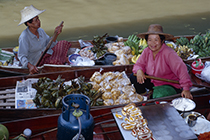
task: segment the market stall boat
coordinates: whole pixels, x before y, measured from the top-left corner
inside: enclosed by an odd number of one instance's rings
[[[53,109],[47,108],[49,109],[14,109],[15,105],[14,101],[15,95],[15,89],[17,81],[20,81],[25,79],[36,78],[47,77],[51,79],[55,79],[60,75],[67,81],[77,78],[80,76],[84,76],[88,82],[95,71],[99,71],[102,69],[100,68],[89,68],[91,69],[81,70],[69,71],[57,72],[47,73],[32,75],[17,76],[5,78],[0,78],[0,95],[1,93],[0,99],[5,101],[6,100],[13,99],[13,102],[6,102],[0,103],[1,108],[0,110],[0,114],[4,114],[6,115],[0,117],[0,122],[3,121],[13,120],[18,119],[26,118],[50,114],[55,114],[60,112],[60,110]],[[197,78],[195,75],[190,72],[191,78],[192,83],[197,86],[199,87],[195,87],[195,90],[190,92],[196,95],[197,94],[208,94],[210,89],[210,84]],[[132,65],[121,65],[123,66],[107,67],[103,67],[102,73],[103,72],[107,72],[111,71],[112,72],[117,71],[121,72],[125,71],[125,73],[129,76],[132,72]],[[98,109],[101,106],[97,106]],[[12,90],[7,90],[7,89],[11,89]]]
[[[80,66],[62,65],[44,65],[42,66],[37,68],[40,70],[40,73],[44,73],[60,71],[66,71],[70,70],[83,69],[95,67],[107,67],[104,65],[86,66]],[[5,66],[0,66],[0,75],[1,77],[5,77],[17,75],[22,75],[29,74],[29,70],[21,67]],[[71,41],[72,46],[71,47],[71,52],[74,53],[76,49],[80,49],[80,43],[77,41]],[[175,40],[181,37],[185,37],[189,39],[189,40],[193,38],[195,36],[193,35],[186,35],[182,36],[176,36],[170,41],[177,41]],[[10,52],[13,52],[13,48],[3,48],[2,50]],[[191,61],[186,60],[186,63]],[[128,39],[126,38],[123,40],[125,41]],[[90,40],[87,42],[91,42]]]
[[[56,139],[57,132],[58,118],[61,112],[60,113],[49,115],[35,117],[22,119],[19,120],[7,121],[1,123],[6,126],[9,131],[10,135],[10,138],[14,138],[14,137],[19,135],[25,130],[23,129],[30,128],[32,131],[32,135],[30,139],[33,140],[43,139],[48,140],[52,140]],[[98,108],[91,108],[90,113],[93,116],[95,124],[94,131],[93,139],[96,140],[106,140],[123,139],[121,132],[118,127],[112,113],[111,112],[112,109],[119,108],[124,106],[126,105],[119,105],[115,106],[109,106]],[[208,111],[209,111],[210,106],[209,101],[210,93],[206,94],[198,95],[194,95],[194,101],[196,104],[196,108],[192,111],[200,112],[198,113],[204,114]],[[136,106],[144,108],[144,106],[149,107],[153,107],[161,104],[158,104],[164,101],[169,103],[169,102],[181,95],[172,95],[174,96],[160,98],[158,99],[153,99],[143,102],[136,103]],[[178,111],[178,113],[182,113],[180,112]],[[164,104],[161,105],[164,106]]]
[[[78,66],[62,65],[54,65],[46,64],[37,68],[40,70],[40,73],[44,73],[60,71],[70,70],[83,69],[90,68],[93,66]],[[0,66],[0,74],[1,74],[0,76],[2,77],[15,76],[15,74],[18,75],[24,75],[29,74],[29,73],[28,69],[24,68],[23,68],[20,66]],[[81,48],[79,42],[77,41],[71,41],[71,43],[72,45],[70,49],[71,49],[71,53],[74,53],[76,49],[80,49]],[[1,50],[3,50],[7,52],[13,52],[13,48],[4,48]],[[95,66],[93,67],[98,67],[96,66]]]

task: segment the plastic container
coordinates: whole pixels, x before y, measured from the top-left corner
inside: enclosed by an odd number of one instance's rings
[[[70,55],[68,59],[70,63],[70,64],[74,64],[75,63],[78,56],[81,56],[78,54],[74,54]]]
[[[106,42],[109,43],[117,42],[118,40],[118,38],[113,36],[108,36],[110,37],[106,37]]]
[[[113,65],[113,63],[117,58],[117,56],[113,53],[106,53],[105,56],[104,55],[106,65]]]
[[[194,61],[191,66],[192,68],[192,73],[195,74],[201,74],[202,70],[204,69],[204,65],[201,60],[202,59],[197,59],[199,60]]]
[[[204,68],[200,69],[197,69],[192,67],[192,73],[195,74],[201,74],[201,73],[203,69]]]

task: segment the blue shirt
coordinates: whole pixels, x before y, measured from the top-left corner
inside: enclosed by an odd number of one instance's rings
[[[48,36],[43,29],[40,28],[37,30],[39,34],[39,38],[37,38],[37,36],[30,32],[29,28],[26,28],[21,34],[19,37],[19,44],[18,57],[23,67],[23,68],[27,68],[27,65],[29,61],[32,65],[36,65],[36,64],[40,57],[42,53],[45,49],[46,48],[49,41],[50,41],[51,37]],[[57,41],[51,44],[50,48],[47,52],[47,53],[52,55],[53,51],[52,48],[56,45]]]

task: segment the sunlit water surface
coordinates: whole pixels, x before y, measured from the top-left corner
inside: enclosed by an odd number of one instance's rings
[[[41,10],[46,9],[46,11],[39,16],[41,20],[41,27],[50,35],[52,35],[56,26],[60,24],[61,21],[64,21],[64,26],[62,34],[60,34],[58,40],[67,40],[69,41],[81,39],[86,40],[92,40],[94,35],[98,35],[103,36],[106,32],[110,35],[116,35],[126,37],[134,33],[146,32],[150,24],[156,23],[161,24],[164,28],[164,32],[166,32],[175,35],[188,35],[192,34],[205,33],[210,24],[210,7],[209,9],[210,1],[208,0],[204,0],[200,1],[196,0],[148,0],[0,0],[0,20],[1,18],[0,27],[1,27],[0,38],[1,48],[8,47],[13,47],[18,45],[18,38],[20,34],[27,26],[23,25],[17,26],[20,21],[20,11],[26,6],[33,4],[36,8]]]

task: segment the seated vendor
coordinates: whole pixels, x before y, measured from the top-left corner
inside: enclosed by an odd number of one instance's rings
[[[39,10],[37,9],[32,5],[27,7],[20,11],[21,13],[21,20],[19,24],[20,25],[24,23],[27,27],[21,34],[19,37],[19,43],[18,58],[24,68],[28,68],[30,73],[31,74],[38,73],[39,71],[36,65],[39,59],[46,48],[48,44],[51,39],[40,26],[41,26],[41,22],[38,15],[44,12],[46,10]],[[55,32],[56,34],[52,43],[49,49],[43,57],[38,66],[40,66],[44,64],[65,64],[65,63],[67,59],[67,53],[71,45],[71,43],[67,41],[63,40],[64,41],[58,41],[56,40],[58,35],[62,32],[62,29],[63,25],[61,25],[55,28]]]
[[[190,87],[193,86],[185,64],[183,61],[172,48],[168,47],[164,42],[164,41],[173,37],[173,35],[168,34],[164,33],[161,25],[157,24],[153,24],[148,27],[148,32],[138,34],[137,36],[141,38],[145,38],[149,47],[145,48],[141,55],[137,61],[134,65],[133,69],[133,73],[130,77],[131,82],[136,89],[137,93],[141,94],[147,91],[145,89],[154,89],[152,97],[157,98],[172,95],[177,93],[181,93],[181,96],[191,99],[193,98],[190,92]],[[145,75],[153,76],[161,78],[179,81],[180,84],[177,84],[158,80],[150,79],[146,78]],[[133,75],[136,74],[136,76]]]

